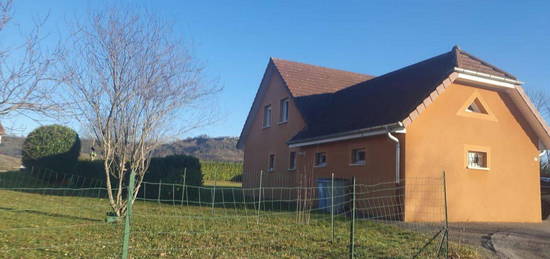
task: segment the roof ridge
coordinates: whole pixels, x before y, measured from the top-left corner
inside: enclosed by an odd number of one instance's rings
[[[451,51],[453,52],[455,61],[455,66],[460,67],[461,67],[461,62],[459,56],[460,52],[462,51],[458,45],[454,45]]]
[[[517,78],[511,74],[479,58],[463,50],[459,49],[459,53],[465,55],[466,55],[475,60],[476,60],[484,65],[485,65],[498,72],[502,73],[511,78],[515,80],[517,80]],[[459,64],[457,61],[457,65],[458,67],[462,67],[462,64]],[[458,61],[458,57],[457,55],[457,59]]]
[[[445,55],[449,55],[454,49],[449,52],[446,52],[439,55],[428,58],[423,60],[392,71],[386,73],[374,78],[369,80],[380,80],[386,77],[394,75],[396,73],[409,69],[418,65],[420,65],[430,61],[432,61]],[[348,89],[354,88],[354,87],[362,84],[365,82],[361,82],[356,84],[340,90],[336,92],[342,92]]]
[[[355,74],[363,76],[375,77],[375,76],[368,74],[356,72],[340,69],[317,65],[301,62],[284,59],[275,57],[270,57],[271,60],[276,61],[280,61],[289,62],[293,63],[298,64],[309,66],[319,68],[331,70],[342,72]],[[277,65],[275,61],[275,65]]]

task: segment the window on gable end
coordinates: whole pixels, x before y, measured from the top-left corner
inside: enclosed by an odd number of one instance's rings
[[[466,109],[467,112],[471,112],[484,114],[488,114],[487,111],[483,105],[479,100],[477,97]]]
[[[263,127],[266,128],[271,126],[271,105],[268,105],[264,106],[264,112],[263,123]]]
[[[280,100],[280,115],[279,122],[282,123],[286,122],[288,121],[289,103],[289,99],[287,98]]]

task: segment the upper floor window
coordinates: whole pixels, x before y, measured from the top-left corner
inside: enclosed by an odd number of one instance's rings
[[[263,126],[264,128],[266,127],[270,127],[271,125],[271,105],[266,105],[264,108]]]
[[[327,157],[325,152],[319,152],[315,153],[315,161],[314,166],[318,167],[322,167],[326,166],[327,162]]]
[[[359,149],[354,149],[352,150],[351,159],[351,164],[354,165],[364,165],[365,163],[365,149],[363,148],[357,148]]]
[[[289,99],[287,98],[280,100],[280,116],[279,120],[282,124],[282,122],[286,122],[288,121],[289,103]]]
[[[268,160],[268,172],[270,172],[274,171],[275,158],[275,154],[270,154]]]
[[[289,166],[288,170],[295,170],[296,168],[296,152],[290,152],[289,157]]]

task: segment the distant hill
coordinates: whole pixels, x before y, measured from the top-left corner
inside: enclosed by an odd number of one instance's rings
[[[202,160],[229,161],[243,161],[243,154],[241,150],[236,149],[237,137],[219,137],[211,138],[207,136],[199,136],[197,137],[189,138],[162,145],[154,152],[153,156],[159,157],[176,154],[185,154],[194,156]],[[14,137],[6,136],[2,138],[2,144],[0,144],[0,154],[9,157],[20,158],[22,145],[24,141],[24,137]],[[82,155],[86,156],[90,152],[91,140],[82,139]]]
[[[207,136],[199,136],[197,137],[189,138],[162,145],[155,151],[153,156],[161,157],[164,156],[178,154],[185,154],[194,156],[202,160],[229,161],[243,161],[243,154],[242,150],[237,149],[236,146],[238,139],[237,137],[219,137],[211,138]]]

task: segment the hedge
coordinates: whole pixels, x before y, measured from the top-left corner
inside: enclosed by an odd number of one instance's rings
[[[182,155],[172,155],[167,157],[151,159],[151,162],[148,170],[144,177],[144,181],[156,183],[162,180],[164,183],[177,183],[182,184],[184,180],[183,178],[185,173],[186,178],[185,183],[188,185],[193,185],[198,186],[202,185],[202,174],[199,160],[195,157]],[[104,180],[105,178],[105,174],[103,160],[97,160],[93,161],[87,160],[80,160],[77,165],[73,174],[89,178],[94,178]]]
[[[240,178],[239,175],[242,175],[243,163],[241,162],[233,162],[211,161],[201,161],[204,180],[212,180],[235,181],[239,181]]]

